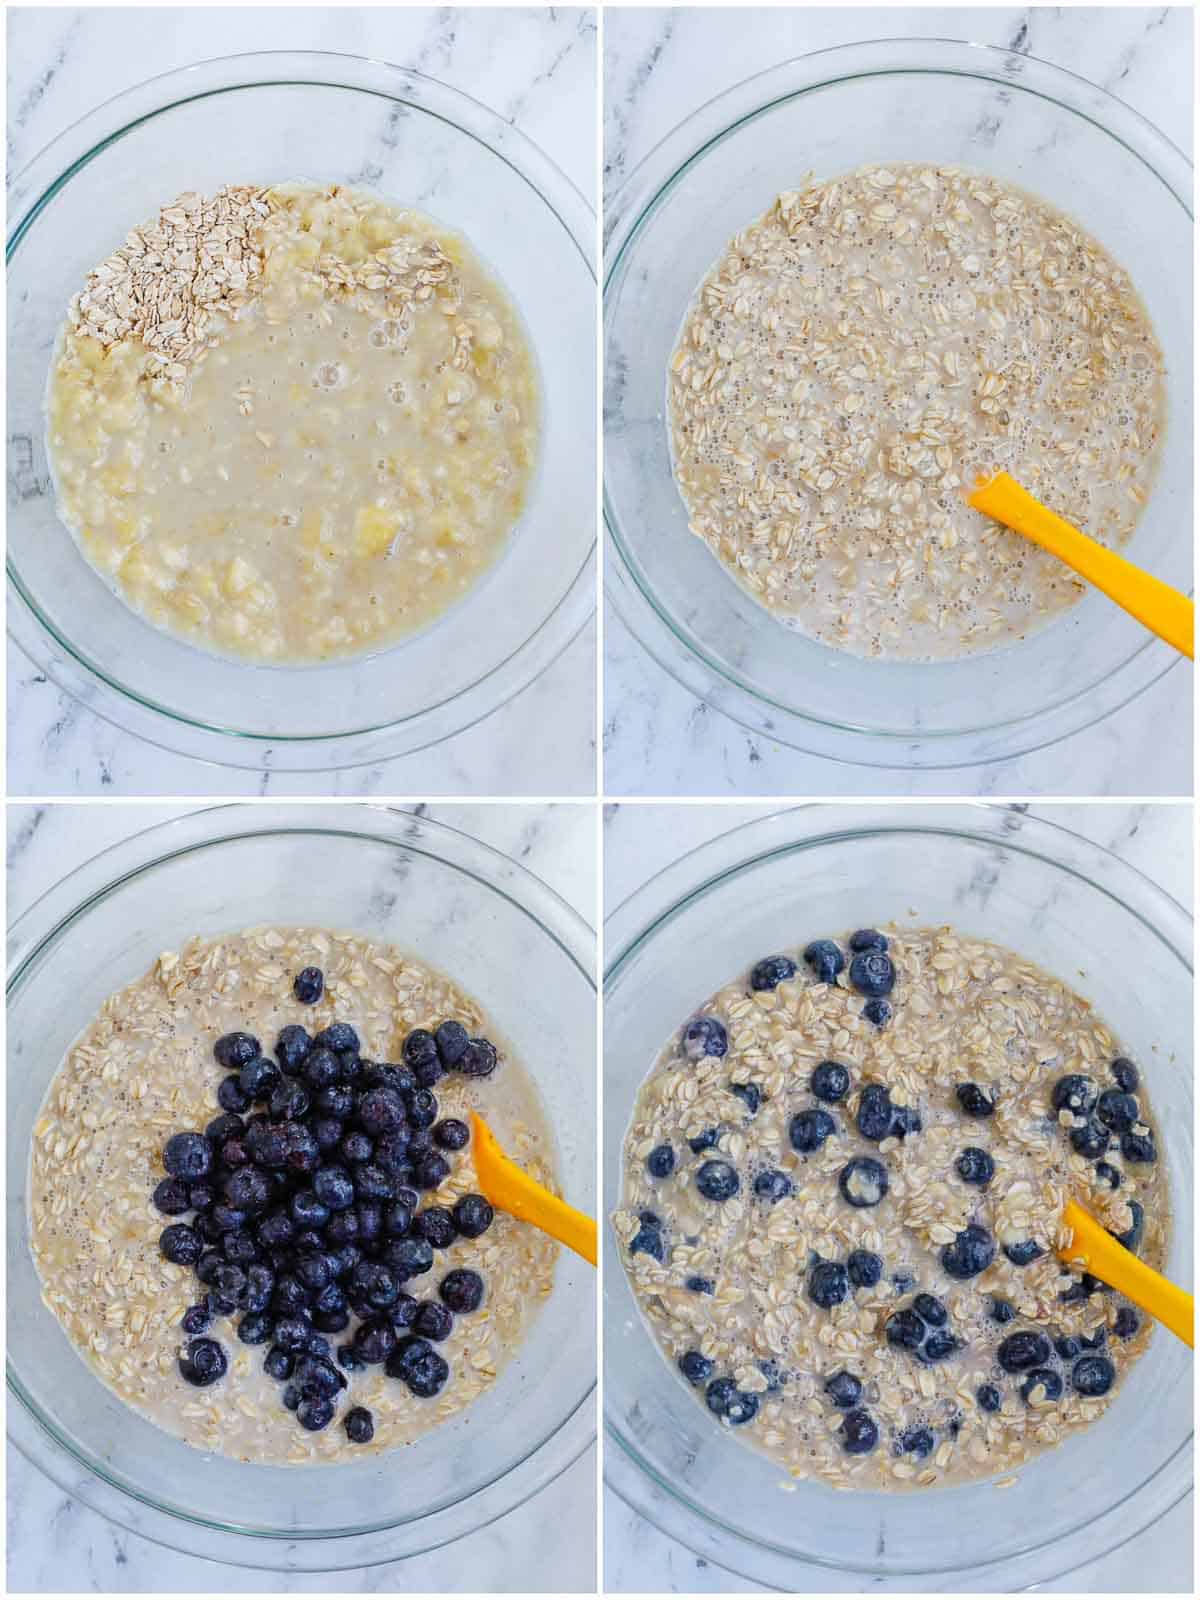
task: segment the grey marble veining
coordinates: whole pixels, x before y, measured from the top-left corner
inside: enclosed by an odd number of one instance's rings
[[[771,804],[679,805],[652,806],[612,803],[604,809],[604,901],[607,914],[652,876],[683,855],[719,835],[780,808]],[[1105,847],[1173,894],[1190,912],[1194,899],[1191,804],[1034,804],[1012,813],[1018,831],[1022,813],[1055,823]],[[607,1592],[700,1593],[759,1592],[759,1586],[708,1562],[664,1534],[608,1490],[604,1506],[604,1585]],[[1191,1592],[1193,1500],[1190,1496],[1160,1522],[1108,1557],[1038,1587],[1047,1592],[1096,1593]],[[873,1592],[870,1585],[840,1582],[836,1573],[815,1570],[809,1583],[799,1582],[797,1592]]]
[[[537,144],[565,173],[593,208],[596,204],[596,16],[591,8],[321,7],[184,7],[143,9],[21,7],[7,13],[8,159],[9,181],[51,139],[103,100],[151,76],[204,59],[256,50],[309,49],[361,55],[411,67],[451,85],[489,106]],[[85,793],[149,795],[340,794],[588,794],[595,788],[595,627],[591,623],[533,685],[480,724],[427,751],[374,766],[332,774],[252,773],[211,765],[155,748],[105,722],[43,678],[16,646],[8,645],[10,792],[34,796]],[[384,117],[379,134],[385,144],[390,132]]]
[[[1192,148],[1192,13],[1189,7],[886,7],[676,8],[657,7],[611,9],[604,24],[604,186],[608,203],[647,154],[688,115],[732,85],[795,56],[855,41],[899,37],[967,39],[1037,56],[1101,85],[1150,119],[1189,156]],[[774,743],[700,702],[649,657],[609,607],[605,616],[604,790],[608,795],[1042,795],[1154,796],[1192,793],[1192,686],[1190,666],[1177,666],[1151,690],[1093,727],[1046,749],[991,765],[928,774],[844,765]]]
[[[595,1588],[595,1447],[544,1491],[490,1527],[437,1552],[389,1565],[314,1576],[278,1574],[212,1563],[162,1548],[111,1523],[46,1478],[10,1446],[8,1453],[8,1587],[13,1592],[149,1593],[153,1592],[384,1593],[401,1591],[586,1592]],[[592,806],[449,804],[421,808],[422,814],[481,839],[542,878],[593,926],[597,917],[595,822]],[[70,870],[122,838],[195,809],[189,805],[35,806],[13,803],[7,817],[8,907],[11,920]]]

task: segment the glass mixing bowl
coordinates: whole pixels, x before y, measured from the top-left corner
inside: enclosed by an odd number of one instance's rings
[[[116,725],[174,750],[240,767],[312,771],[358,765],[411,752],[461,731],[507,702],[555,659],[585,623],[594,607],[595,219],[582,197],[544,154],[500,116],[440,82],[379,62],[332,54],[270,52],[206,62],[153,79],[99,107],[48,146],[17,178],[10,196],[8,393],[9,461],[8,548],[10,630],[24,651],[54,682]],[[230,181],[268,184],[292,178],[365,186],[461,229],[505,286],[521,313],[540,368],[543,408],[540,465],[524,515],[496,566],[434,626],[372,656],[311,667],[268,667],[223,659],[154,628],[123,602],[89,565],[56,515],[44,441],[43,392],[56,334],[88,270],[119,244],[127,229],[188,188],[209,192]]]
[[[552,1293],[511,1362],[486,1396],[406,1450],[334,1466],[288,1469],[207,1456],[134,1414],[91,1373],[40,1296],[39,1280],[29,1252],[26,1185],[32,1125],[63,1053],[109,995],[186,938],[268,922],[326,925],[393,942],[453,976],[483,1005],[539,1087],[555,1137],[563,1191],[580,1208],[594,1208],[595,1050],[594,935],[538,878],[473,839],[427,820],[374,807],[258,805],[207,810],[155,827],[101,854],[62,881],[17,921],[9,939],[8,1237],[10,1433],[21,1450],[69,1493],[136,1532],[202,1556],[273,1569],[319,1570],[365,1566],[442,1545],[501,1516],[559,1475],[594,1438],[595,1336],[594,1270],[564,1250]]]
[[[1121,102],[1076,76],[1026,56],[950,40],[887,40],[826,50],[773,68],[709,102],[670,134],[631,175],[612,207],[605,293],[605,450],[606,586],[613,608],[652,656],[693,694],[770,739],[826,757],[882,767],[942,768],[999,760],[1033,750],[1089,725],[1129,701],[1176,663],[1175,653],[1097,592],[1024,641],[984,655],[938,663],[869,660],[825,647],[774,620],[691,533],[672,474],[664,412],[668,363],[686,308],[728,241],[808,172],[825,179],[869,162],[930,161],[971,166],[1035,192],[1076,218],[1129,269],[1150,312],[1168,363],[1168,424],[1156,489],[1126,550],[1132,559],[1183,590],[1192,585],[1191,494],[1192,385],[1190,164],[1168,139]]]
[[[1167,893],[1099,847],[1044,821],[988,806],[847,806],[805,806],[740,827],[693,852],[647,883],[606,922],[604,1182],[605,1215],[618,1204],[622,1145],[637,1089],[665,1041],[702,1000],[763,954],[843,927],[944,922],[1014,948],[1092,999],[1141,1066],[1163,1136],[1174,1214],[1168,1274],[1190,1288],[1193,1256],[1192,920]],[[604,1276],[606,1475],[629,1505],[707,1559],[771,1586],[1008,1591],[1028,1586],[1101,1556],[1152,1523],[1185,1494],[1191,1482],[1192,1356],[1182,1344],[1160,1328],[1101,1422],[1030,1462],[1004,1492],[985,1482],[922,1493],[838,1492],[815,1480],[797,1483],[714,1421],[675,1378],[636,1307],[615,1240],[606,1227]]]

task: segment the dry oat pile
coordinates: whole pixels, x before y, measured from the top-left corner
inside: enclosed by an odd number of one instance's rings
[[[899,164],[865,169],[781,195],[769,212],[731,242],[689,308],[670,366],[669,405],[676,474],[693,530],[770,611],[824,643],[862,655],[938,659],[988,649],[1022,636],[1077,601],[1084,588],[1058,561],[964,505],[961,491],[981,473],[1005,468],[1062,515],[1109,546],[1125,543],[1151,490],[1164,424],[1163,358],[1147,315],[1126,273],[1093,237],[1052,206],[1001,181],[960,168]]]
[[[1102,1165],[1075,1152],[1069,1135],[1085,1118],[1052,1106],[1053,1086],[1068,1073],[1086,1075],[1095,1093],[1112,1088],[1118,1043],[1090,1005],[1066,985],[1005,948],[942,929],[888,930],[896,975],[891,1022],[875,1027],[843,972],[833,984],[818,982],[797,952],[795,977],[759,993],[742,977],[701,1009],[726,1030],[723,1057],[671,1040],[640,1091],[626,1142],[623,1206],[613,1219],[638,1302],[672,1366],[691,1355],[698,1402],[715,1409],[709,1385],[731,1379],[722,1422],[798,1477],[819,1477],[838,1487],[921,1487],[1007,1473],[1102,1416],[1112,1396],[1081,1395],[1073,1382],[1081,1358],[1112,1362],[1112,1393],[1150,1341],[1149,1319],[1056,1262],[1057,1220],[1068,1195],[1078,1199],[1116,1233],[1130,1229],[1140,1206],[1145,1226],[1138,1253],[1161,1271],[1171,1228],[1164,1163],[1127,1160],[1115,1135]],[[866,1086],[917,1116],[921,1128],[878,1140],[859,1131]],[[988,1267],[967,1279],[949,1274],[941,1254],[972,1227],[985,1230],[993,1256]],[[1040,1357],[1014,1374],[997,1361],[1001,1343],[1014,1334],[1041,1336]],[[848,1069],[842,1099],[821,1101],[810,1085],[817,1064],[833,1061]],[[709,1162],[736,1172],[738,1191],[725,1200],[706,1198],[701,1172]],[[865,1413],[878,1438],[860,1455],[847,1448],[846,1418]],[[983,1186],[962,1176],[957,1161],[968,1147],[990,1159],[995,1172]],[[839,1181],[849,1162],[881,1163],[888,1184],[881,1200],[877,1175],[847,1179],[852,1205]],[[995,1110],[968,1116],[957,1088],[973,1083]],[[813,1300],[840,1276],[844,1299],[824,1307]],[[1138,1091],[1140,1114],[1150,1121],[1144,1082]]]
[[[306,1433],[282,1404],[280,1387],[262,1371],[266,1347],[239,1344],[232,1319],[209,1330],[227,1349],[229,1372],[209,1390],[192,1389],[179,1374],[180,1318],[199,1293],[193,1270],[164,1261],[157,1242],[167,1220],[151,1204],[165,1141],[180,1129],[203,1128],[217,1115],[216,1089],[225,1072],[211,1057],[214,1039],[237,1028],[268,1042],[298,1016],[313,1031],[338,1020],[354,1022],[369,1058],[394,1060],[410,1030],[449,1017],[478,1034],[486,1024],[479,1007],[450,981],[389,947],[319,929],[260,929],[218,940],[191,940],[180,952],[162,955],[151,972],[111,997],[57,1072],[35,1129],[30,1178],[32,1250],[47,1302],[88,1364],[123,1400],[161,1427],[203,1450],[261,1463],[327,1463],[403,1446],[459,1412],[493,1384],[552,1288],[557,1245],[501,1212],[481,1240],[460,1239],[438,1254],[433,1272],[408,1287],[422,1295],[451,1267],[471,1266],[486,1278],[485,1301],[477,1313],[460,1317],[440,1349],[452,1372],[437,1398],[421,1401],[379,1367],[351,1374],[348,1405],[365,1405],[374,1414],[374,1442],[350,1445],[339,1421],[320,1434]],[[517,1160],[554,1189],[552,1142],[535,1089],[518,1062],[506,1056],[492,1079],[446,1078],[436,1087],[441,1116],[463,1117],[473,1107],[484,1112]],[[426,1204],[446,1205],[477,1188],[468,1145]],[[326,994],[316,1006],[300,1008],[291,994],[292,977],[310,963],[325,970]]]
[[[122,598],[155,625],[209,649],[247,660],[285,664],[323,661],[388,646],[437,619],[498,560],[525,504],[538,448],[539,400],[534,360],[515,308],[464,238],[433,220],[364,191],[286,183],[269,189],[230,188],[211,199],[185,194],[92,274],[72,306],[52,366],[47,399],[48,447],[61,516],[85,555]]]

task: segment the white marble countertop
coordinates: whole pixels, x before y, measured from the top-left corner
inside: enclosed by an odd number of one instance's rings
[[[213,56],[268,49],[319,49],[371,56],[417,69],[470,94],[513,122],[552,158],[596,207],[596,25],[594,11],[580,8],[260,7],[77,8],[15,7],[8,11],[8,168],[14,174],[52,138],[101,101],[153,75]],[[112,727],[46,681],[10,641],[8,648],[10,791],[32,796],[86,793],[148,795],[339,794],[591,794],[595,786],[595,625],[593,621],[535,683],[484,722],[437,747],[384,764],[332,774],[254,774],[202,763],[155,748]]]
[[[108,1593],[199,1592],[329,1593],[454,1592],[588,1592],[595,1588],[596,1452],[594,1446],[552,1485],[495,1524],[442,1550],[395,1564],[321,1575],[279,1574],[209,1562],[168,1550],[127,1532],[63,1492],[10,1446],[7,1453],[8,1587],[10,1592]],[[594,809],[581,804],[523,806],[448,804],[425,808],[425,814],[473,835],[513,857],[545,881],[594,926],[597,914]],[[187,805],[34,806],[8,805],[9,918],[13,918],[69,871],[117,840],[195,808]]]
[[[1029,52],[1100,84],[1148,117],[1190,156],[1192,148],[1191,8],[1013,7],[681,8],[609,8],[604,23],[605,190],[610,199],[630,171],[684,118],[719,92],[784,59],[855,40],[907,36],[965,38]],[[694,698],[648,656],[608,606],[605,617],[605,794],[612,795],[718,794],[723,795],[1164,795],[1191,794],[1192,669],[1180,664],[1151,690],[1095,727],[1045,750],[1015,760],[952,772],[917,774],[842,765],[796,751],[750,733]],[[1177,729],[1178,737],[1163,738],[1161,729]]]
[[[780,808],[776,805],[727,804],[722,806],[613,804],[606,807],[604,834],[604,903],[609,912],[651,876],[709,839]],[[1029,811],[1100,843],[1170,891],[1189,911],[1193,905],[1192,808],[1187,804],[1129,805],[1033,804]],[[604,1585],[607,1592],[704,1593],[757,1592],[759,1587],[702,1559],[643,1519],[610,1490],[604,1496]],[[1179,1593],[1192,1590],[1193,1497],[1189,1496],[1160,1522],[1105,1559],[1037,1588],[1048,1592],[1099,1593]],[[837,1587],[829,1573],[815,1572],[812,1584],[799,1586],[797,1592],[828,1592]],[[870,1592],[869,1587],[851,1587],[844,1592]]]

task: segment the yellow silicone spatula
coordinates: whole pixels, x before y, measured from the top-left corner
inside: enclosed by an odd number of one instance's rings
[[[1058,1248],[1057,1255],[1062,1262],[1082,1268],[1120,1292],[1164,1325],[1189,1346],[1193,1347],[1194,1304],[1192,1295],[1181,1289],[1152,1269],[1111,1235],[1099,1222],[1072,1200],[1065,1205],[1062,1219],[1072,1236],[1069,1243]]]
[[[595,1221],[575,1209],[540,1185],[504,1153],[486,1122],[478,1113],[471,1112],[474,1164],[481,1191],[493,1206],[535,1226],[570,1248],[594,1266],[597,1262],[597,1229]]]
[[[1044,506],[1007,473],[978,478],[975,489],[967,495],[967,503],[1054,554],[1165,641],[1191,659],[1194,655],[1194,605],[1190,598],[1089,537]]]

